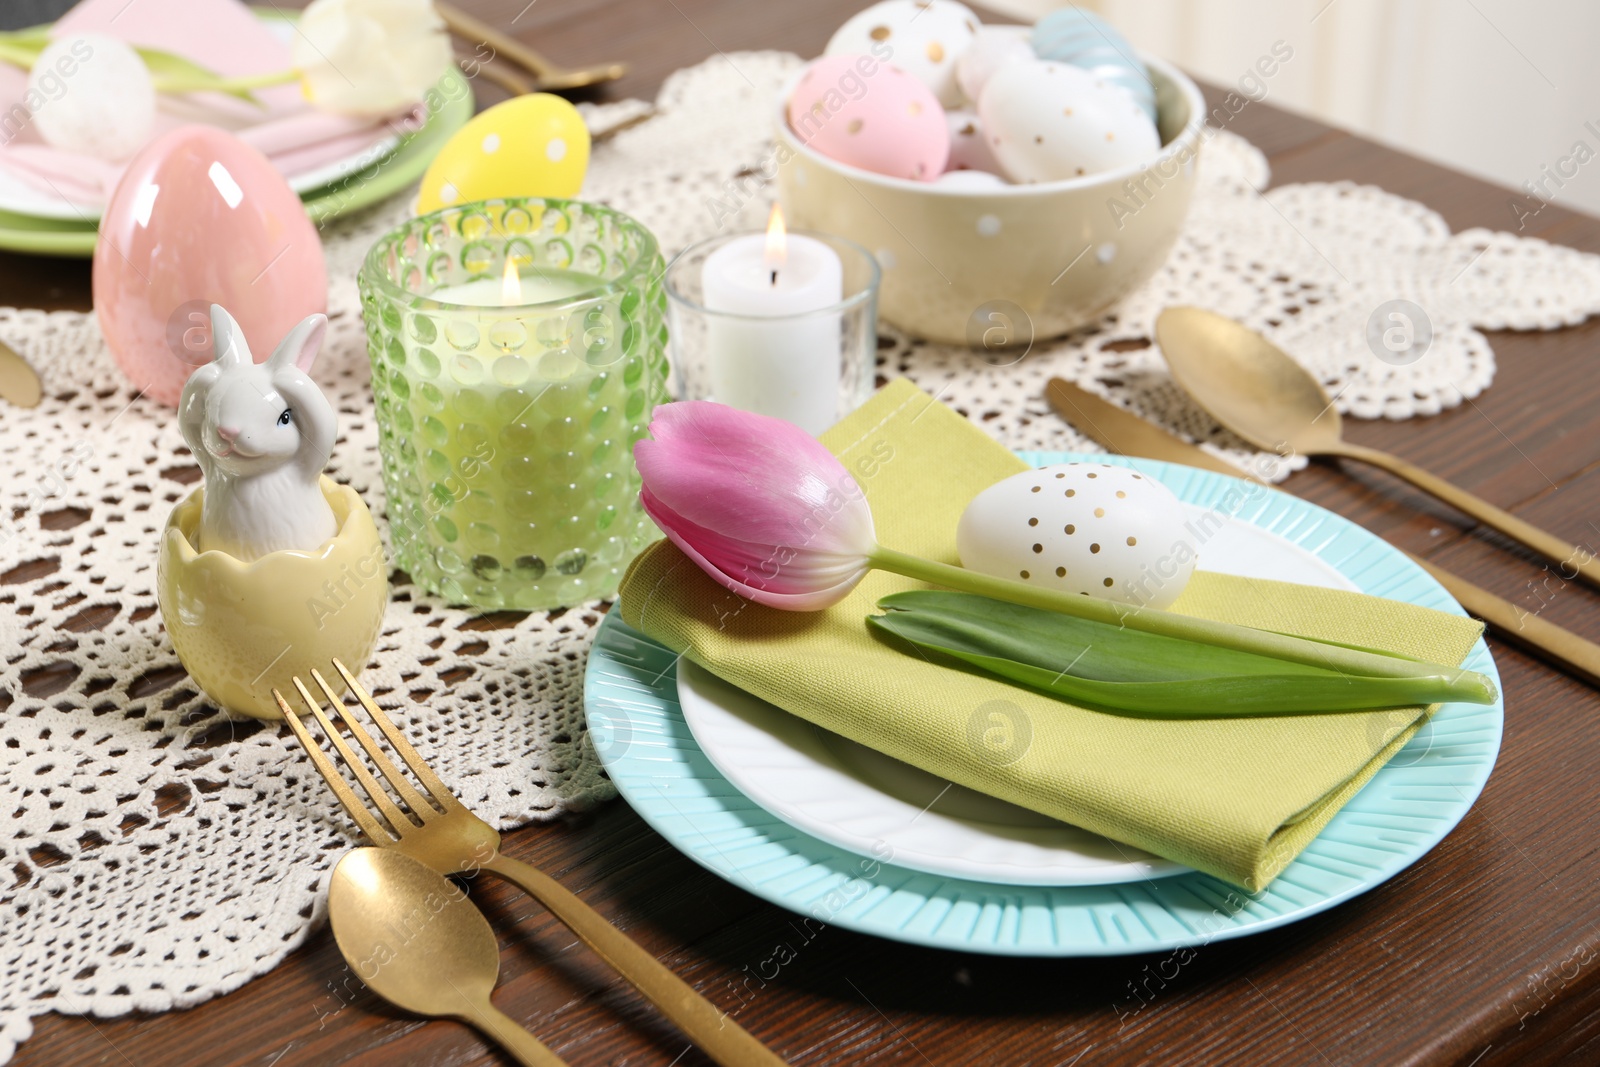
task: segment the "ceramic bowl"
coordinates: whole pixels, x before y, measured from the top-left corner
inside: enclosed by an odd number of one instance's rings
[[[290,678],[296,674],[318,695],[308,672],[315,666],[338,692],[345,688],[330,663],[336,657],[358,674],[378,639],[388,598],[387,561],[373,518],[358,493],[323,476],[320,486],[338,521],[339,533],[315,552],[276,551],[247,564],[222,551],[196,552],[194,545],[205,489],[198,488],[175,507],[163,532],[158,562],[158,603],[168,633],[182,665],[199,687],[225,710],[252,717],[274,720],[283,717],[270,691],[276,687],[298,706]]]
[[[836,162],[801,144],[785,120],[784,109],[800,73],[785,86],[776,107],[779,198],[792,228],[844,235],[874,251],[883,269],[879,314],[910,334],[933,341],[991,347],[1056,336],[1092,320],[1156,272],[1175,243],[1189,208],[1207,109],[1197,85],[1170,64],[1144,55],[1156,89],[1162,150],[1140,165],[1062,181],[966,191],[884,176]]]

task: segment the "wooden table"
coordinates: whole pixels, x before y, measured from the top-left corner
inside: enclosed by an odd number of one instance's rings
[[[1600,861],[1594,828],[1600,805],[1600,701],[1594,691],[1491,639],[1504,682],[1508,721],[1498,765],[1477,805],[1438,848],[1391,882],[1329,912],[1276,931],[1204,947],[1180,969],[1160,957],[1027,962],[913,948],[832,928],[803,930],[793,916],[715,878],[667,845],[619,800],[580,817],[507,835],[508,852],[548,869],[795,1064],[1317,1064],[1326,1065],[1600,1063]],[[503,1062],[464,1026],[406,1018],[362,991],[324,930],[271,974],[192,1011],[108,1020],[43,1016],[16,1065],[455,1065]],[[1492,335],[1501,373],[1484,396],[1431,419],[1351,424],[1354,440],[1397,452],[1592,551],[1600,544],[1600,391],[1594,356],[1600,323],[1554,333]],[[650,97],[665,74],[719,51],[779,47],[812,56],[861,0],[753,4],[727,0],[589,0],[579,3],[478,0],[473,10],[567,62],[627,59],[634,69],[606,95]],[[499,1002],[576,1066],[709,1063],[528,898],[495,883],[473,889],[505,940]],[[1558,623],[1600,640],[1599,598],[1400,483],[1364,467],[1315,464],[1286,483],[1289,490],[1326,506]],[[1346,179],[1375,184],[1438,209],[1453,228],[1511,228],[1510,192],[1256,102],[1230,124],[1270,156],[1275,182]],[[87,264],[0,255],[0,282],[9,304],[87,308]],[[1532,222],[1533,235],[1600,253],[1600,221],[1548,206]],[[771,978],[754,993],[734,991],[756,972]],[[783,945],[794,958],[772,975]]]

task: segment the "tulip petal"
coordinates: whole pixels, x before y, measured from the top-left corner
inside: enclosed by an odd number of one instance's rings
[[[715,580],[733,592],[761,604],[787,610],[814,611],[829,607],[849,594],[870,569],[864,556],[817,552],[790,552],[781,546],[758,545],[739,541],[700,527],[673,512],[646,490],[641,490],[641,504],[671,540]]]
[[[788,422],[708,402],[665,404],[654,411],[650,438],[634,445],[642,483],[640,502],[669,538],[723,586],[760,603],[791,610],[818,610],[841,600],[865,576],[876,541],[870,509],[860,488],[841,463],[816,440]]]
[[[870,510],[859,486],[839,461],[811,436],[788,422],[700,400],[657,407],[651,423],[652,438],[636,443],[635,454],[643,482],[655,498],[685,520],[737,540],[766,545],[804,546],[816,550],[866,555],[876,543]]]

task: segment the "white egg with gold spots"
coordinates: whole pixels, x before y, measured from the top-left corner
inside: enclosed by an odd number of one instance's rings
[[[994,73],[984,85],[977,109],[991,151],[1014,183],[1044,182],[1078,178],[1154,160],[1162,145],[1155,125],[1136,100],[1121,87],[1099,75],[1060,62],[1034,61],[1010,64]]]
[[[1197,539],[1184,508],[1173,492],[1154,478],[1127,468],[1089,461],[1048,466],[1020,473],[990,486],[973,498],[960,519],[956,542],[963,567],[1037,586],[1149,607],[1166,608],[1175,601],[1191,577],[1198,557]]]
[[[926,84],[945,108],[960,105],[964,97],[956,76],[958,60],[975,39],[980,27],[979,18],[965,5],[954,0],[884,0],[857,13],[840,26],[827,44],[823,54],[867,54],[891,63]]]
[[[460,203],[509,197],[573,198],[581,189],[590,155],[590,135],[581,115],[570,102],[554,94],[538,93],[514,97],[479,114],[451,137],[424,173],[416,213],[423,214]]]

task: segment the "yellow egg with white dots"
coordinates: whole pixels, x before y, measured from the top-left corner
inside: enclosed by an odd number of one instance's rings
[[[590,155],[590,134],[578,110],[565,99],[551,94],[541,93],[516,97],[482,112],[454,134],[431,163],[423,177],[417,207],[420,215],[459,203],[509,197],[572,198],[580,191]]]

